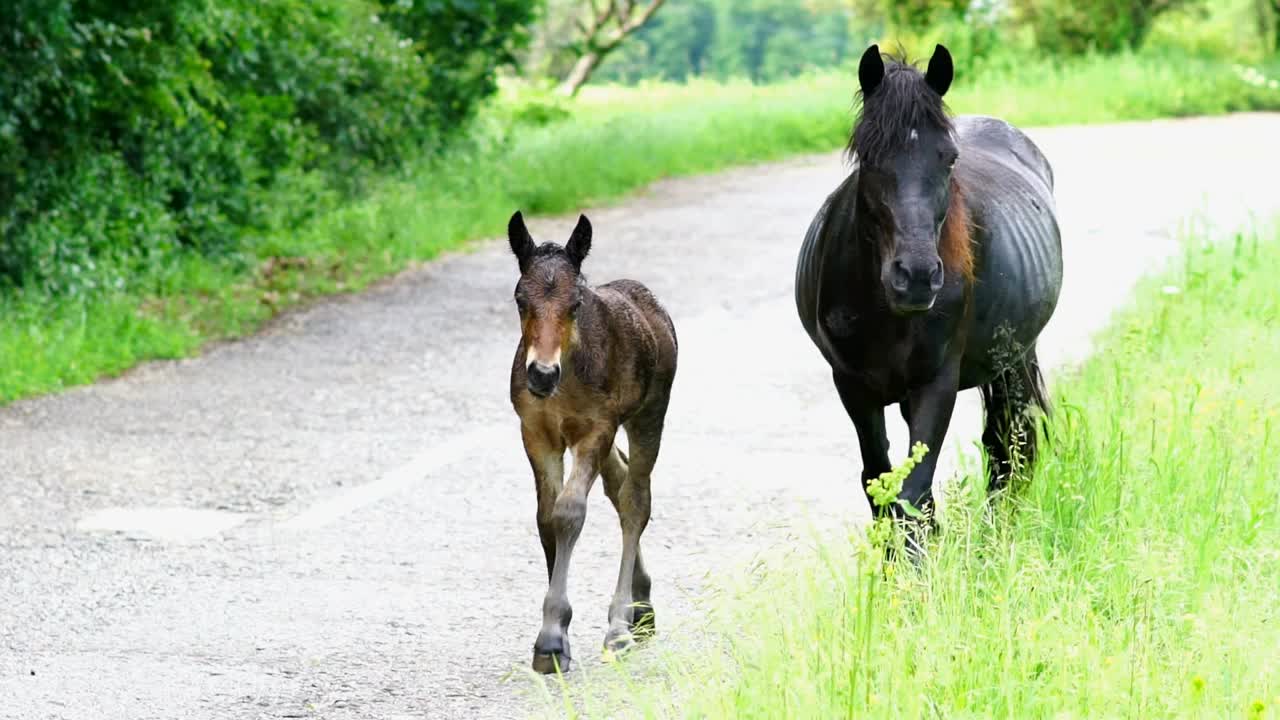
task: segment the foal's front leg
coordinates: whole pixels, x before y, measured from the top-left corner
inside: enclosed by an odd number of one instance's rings
[[[572,448],[574,463],[570,477],[555,500],[551,513],[550,523],[554,536],[554,560],[548,591],[543,602],[543,624],[534,646],[533,670],[543,673],[567,672],[572,664],[568,635],[568,627],[572,618],[572,609],[567,596],[567,578],[572,552],[585,521],[588,494],[601,468],[605,454],[612,448],[613,434],[593,436],[581,441]]]
[[[526,425],[522,429],[522,437],[527,457],[534,474],[537,498],[537,509],[536,520],[541,545],[544,552],[549,582],[553,571],[555,559],[555,531],[552,520],[555,503],[562,490],[564,479],[564,459],[565,447],[563,441],[558,438],[535,430]]]

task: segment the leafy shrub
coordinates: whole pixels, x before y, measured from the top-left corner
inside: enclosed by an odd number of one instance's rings
[[[1156,17],[1172,9],[1192,4],[1197,0],[1074,0],[1067,2],[1060,0],[1014,0],[1013,5],[1019,20],[1032,28],[1038,45],[1045,51],[1061,54],[1081,54],[1089,52],[1113,53],[1128,49],[1137,49],[1144,41]]]
[[[51,294],[87,292],[145,282],[148,270],[179,249],[235,256],[256,227],[282,214],[275,205],[292,203],[305,212],[306,202],[281,189],[317,186],[305,176],[323,174],[325,183],[358,190],[352,180],[442,144],[493,88],[493,73],[510,43],[519,41],[533,10],[528,3],[406,0],[170,0],[159,4],[120,0],[8,0],[0,10],[0,162],[0,285],[23,286]]]

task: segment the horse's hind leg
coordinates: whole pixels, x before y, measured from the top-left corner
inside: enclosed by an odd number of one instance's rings
[[[630,647],[636,638],[652,634],[654,625],[652,604],[650,595],[651,581],[645,569],[640,552],[640,540],[650,518],[651,504],[650,477],[660,449],[666,405],[664,401],[641,412],[626,425],[630,449],[624,481],[619,484],[615,501],[621,525],[623,546],[617,585],[608,613],[609,625],[605,640],[605,649],[617,652]]]
[[[1034,466],[1038,451],[1034,420],[1031,414],[1034,405],[1047,415],[1050,408],[1034,345],[1013,367],[1003,368],[991,383],[980,388],[985,412],[985,425],[982,441],[988,457],[989,495],[995,494],[1006,488],[1013,477]]]

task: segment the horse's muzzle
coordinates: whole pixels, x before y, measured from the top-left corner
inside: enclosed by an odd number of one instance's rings
[[[529,364],[526,370],[528,388],[531,394],[540,398],[545,398],[554,393],[560,381],[561,373],[559,365],[547,365],[536,361]]]
[[[900,314],[923,312],[931,309],[943,285],[944,273],[940,259],[934,258],[932,262],[920,263],[905,263],[899,259],[893,260],[887,269],[886,290],[891,309]]]

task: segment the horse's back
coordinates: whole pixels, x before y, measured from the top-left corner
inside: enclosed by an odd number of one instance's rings
[[[962,157],[956,171],[965,189],[979,260],[976,270],[974,317],[961,383],[967,387],[985,382],[1001,357],[1030,348],[1055,310],[1062,283],[1062,259],[1060,233],[1056,216],[1051,165],[1032,140],[1014,126],[992,117],[962,116],[955,119]]]

